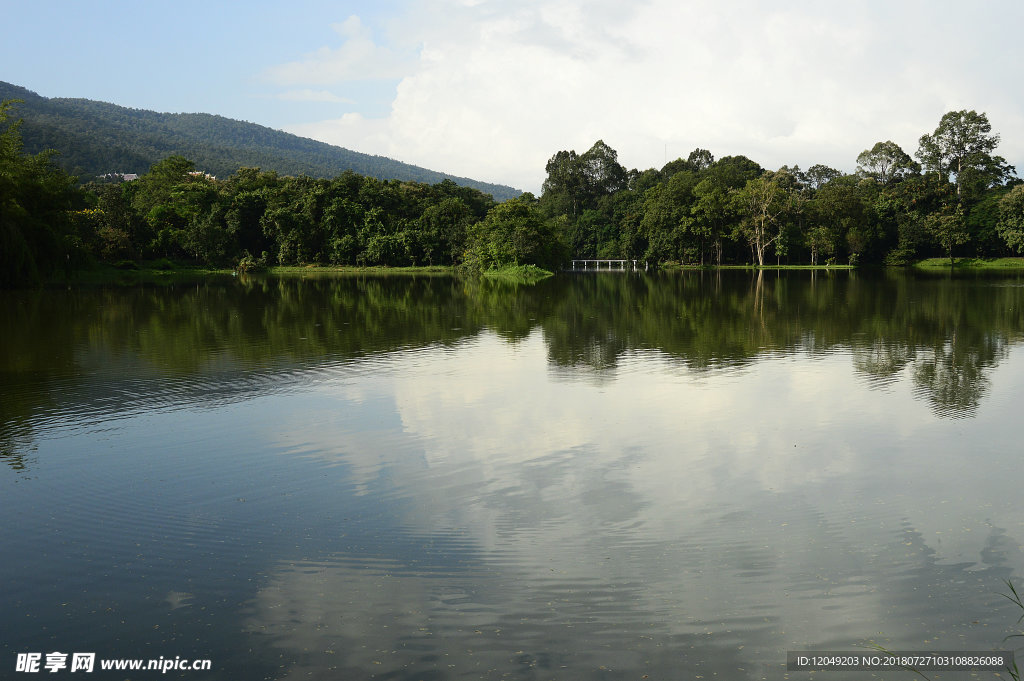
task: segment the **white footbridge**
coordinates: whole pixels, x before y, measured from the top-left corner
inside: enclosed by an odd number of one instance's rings
[[[638,260],[634,259],[573,259],[571,267],[571,271],[626,271],[631,270],[635,271],[639,270]],[[645,261],[644,270],[647,271],[647,264]]]

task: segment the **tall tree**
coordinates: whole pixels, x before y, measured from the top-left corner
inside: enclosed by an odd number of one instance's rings
[[[917,163],[896,143],[889,140],[877,143],[869,150],[863,151],[857,158],[857,173],[872,178],[885,185],[902,178],[920,173],[921,166]]]
[[[684,260],[684,249],[692,244],[692,232],[693,219],[690,215],[696,176],[692,171],[683,171],[675,174],[666,182],[658,185],[647,192],[644,198],[644,216],[641,222],[641,229],[648,242],[648,249],[644,257],[653,261]]]
[[[545,167],[547,175],[542,187],[542,203],[550,215],[566,214],[575,219],[582,210],[586,181],[579,157],[574,150],[561,150],[550,158]]]
[[[579,157],[585,179],[585,188],[589,198],[593,201],[604,195],[608,195],[626,188],[628,177],[625,168],[618,163],[617,152],[602,140],[598,140],[589,150]]]
[[[618,163],[617,152],[602,140],[598,140],[589,150],[580,155],[573,151],[558,151],[546,164],[547,178],[543,184],[541,204],[550,216],[565,214],[574,220],[586,209],[596,209],[600,199],[627,188],[631,175]]]
[[[759,267],[764,265],[764,254],[766,249],[778,241],[782,236],[780,217],[788,207],[788,196],[778,181],[773,177],[766,175],[748,181],[743,189],[736,193],[736,200],[744,217],[740,227],[755,253]]]
[[[694,201],[691,207],[691,213],[694,221],[692,229],[703,238],[711,242],[715,250],[716,264],[721,265],[723,247],[722,242],[728,224],[734,220],[734,211],[726,188],[716,184],[711,178],[704,178],[693,189]]]
[[[22,139],[18,129],[20,121],[9,123],[9,111],[15,101],[0,102],[0,285],[12,285],[35,281],[45,277],[61,266],[67,266],[72,260],[68,211],[73,208],[79,195],[73,188],[73,180],[51,162],[51,154],[28,155],[23,152]]]
[[[712,178],[718,186],[725,188],[739,189],[743,188],[748,180],[758,177],[764,173],[764,168],[744,155],[722,157],[705,170],[703,176]]]
[[[711,166],[715,160],[710,151],[701,148],[697,148],[688,155],[687,160],[696,172],[700,172]]]
[[[820,164],[815,164],[809,168],[803,175],[802,179],[814,190],[819,189],[831,181],[841,176],[841,172],[831,167]]]
[[[963,202],[965,191],[975,191],[1000,184],[1013,175],[1015,169],[1006,163],[1004,158],[992,154],[999,142],[999,135],[991,133],[991,127],[986,114],[973,111],[962,110],[949,112],[943,116],[934,133],[923,135],[916,155],[927,172],[934,172],[942,179],[949,181],[951,174],[955,179],[957,199]]]

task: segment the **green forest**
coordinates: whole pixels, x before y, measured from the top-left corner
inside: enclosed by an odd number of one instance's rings
[[[656,263],[777,265],[784,264],[907,265],[926,257],[997,257],[1018,253],[1024,246],[1024,189],[1012,166],[994,152],[999,140],[984,113],[953,110],[942,117],[935,131],[923,135],[913,158],[892,141],[880,141],[858,155],[856,172],[848,175],[820,163],[803,170],[796,166],[770,171],[743,155],[717,159],[707,150],[699,148],[657,170],[627,171],[617,162],[617,153],[600,140],[584,154],[561,150],[549,160],[539,208],[545,216],[564,219],[567,246],[576,257],[637,258]]]
[[[56,149],[55,162],[66,171],[84,181],[109,174],[141,174],[157,162],[171,155],[181,155],[193,161],[199,169],[219,177],[227,177],[242,167],[260,167],[274,170],[282,174],[329,178],[348,170],[379,179],[398,179],[435,184],[449,178],[460,185],[474,187],[501,199],[518,196],[521,192],[511,187],[446,174],[380,156],[365,154],[251,123],[204,113],[166,113],[130,108],[88,99],[45,98],[25,88],[0,81],[0,100],[19,100],[17,115],[22,119],[21,134],[25,149],[32,154]]]
[[[435,184],[373,178],[347,171],[329,180],[242,167],[225,179],[210,177],[184,156],[168,156],[134,181],[78,184],[46,153],[26,154],[11,102],[3,102],[0,111],[0,278],[7,285],[51,279],[101,261],[126,266],[142,261],[251,269],[268,265],[455,266],[478,272],[526,263],[555,270],[574,258],[631,258],[657,264],[716,265],[906,265],[927,257],[997,257],[1018,254],[1024,246],[1024,186],[1004,159],[994,153],[999,141],[984,113],[956,111],[945,114],[933,132],[923,134],[913,158],[892,141],[878,142],[858,156],[854,175],[821,165],[767,170],[745,156],[715,157],[701,148],[658,169],[628,170],[618,163],[616,151],[600,140],[584,153],[557,151],[548,162],[541,197],[527,194],[498,203],[490,195],[447,179]]]

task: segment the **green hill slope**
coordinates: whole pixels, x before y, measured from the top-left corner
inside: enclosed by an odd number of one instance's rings
[[[430,170],[384,157],[360,153],[254,124],[209,114],[173,114],[134,109],[86,99],[46,98],[24,88],[0,81],[0,100],[21,99],[13,113],[24,120],[21,130],[26,152],[35,153],[47,149],[58,150],[57,163],[83,180],[108,173],[144,173],[154,163],[172,154],[179,154],[195,162],[196,167],[219,177],[226,178],[242,167],[258,167],[285,175],[308,175],[314,177],[333,177],[347,170],[381,179],[396,179],[434,184],[448,179],[490,194],[499,202],[522,193],[509,186],[487,183]]]

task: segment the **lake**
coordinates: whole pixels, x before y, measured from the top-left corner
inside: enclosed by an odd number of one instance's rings
[[[127,678],[98,668],[100,659],[209,659],[210,671],[137,671],[132,679],[814,679],[785,669],[789,650],[854,650],[873,643],[894,650],[970,651],[1010,648],[1021,611],[1000,594],[1024,571],[1020,396],[1024,395],[1024,275],[840,271],[559,274],[534,286],[436,276],[232,277],[174,284],[0,292],[0,581],[0,666],[11,679],[20,653],[95,652],[98,666],[90,678]],[[913,679],[910,671],[858,673],[857,678]]]

